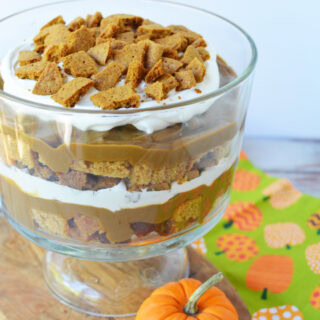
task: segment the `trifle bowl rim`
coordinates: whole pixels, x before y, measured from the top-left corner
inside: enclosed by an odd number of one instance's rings
[[[153,106],[142,108],[136,108],[116,110],[92,110],[72,108],[64,108],[21,98],[5,91],[0,88],[0,97],[10,101],[22,104],[31,109],[36,109],[59,114],[60,113],[72,115],[80,114],[85,115],[91,115],[95,116],[100,115],[108,116],[127,115],[134,115],[139,113],[172,110],[180,107],[191,106],[214,98],[215,99],[227,92],[228,92],[242,83],[254,72],[258,57],[258,53],[256,45],[251,36],[240,26],[228,19],[218,14],[212,12],[208,10],[191,5],[179,3],[174,1],[166,0],[138,0],[140,1],[178,6],[194,10],[220,20],[234,28],[242,34],[250,45],[251,57],[249,62],[242,72],[238,75],[230,82],[217,89],[211,91],[198,97],[193,98],[176,102],[168,103],[165,105],[156,104]],[[40,5],[18,11],[1,19],[0,20],[0,29],[1,27],[1,23],[30,11],[38,9],[45,8],[55,5],[67,3],[87,1],[89,0],[63,0]],[[1,70],[1,63],[0,65],[0,72]]]

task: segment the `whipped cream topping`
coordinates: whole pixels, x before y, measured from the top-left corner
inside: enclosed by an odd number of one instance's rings
[[[106,131],[118,126],[130,124],[134,126],[138,129],[148,134],[161,130],[174,124],[188,121],[197,115],[204,114],[212,105],[214,101],[212,98],[210,101],[204,101],[188,106],[176,108],[169,110],[146,111],[133,114],[103,115],[99,114],[78,114],[70,116],[70,114],[60,114],[46,111],[42,109],[29,107],[19,103],[11,102],[9,106],[18,113],[26,114],[36,116],[42,121],[55,120],[61,122],[66,123],[84,131],[89,130],[102,131]],[[48,96],[34,95],[32,91],[36,81],[25,79],[19,79],[15,74],[15,68],[18,66],[17,59],[20,50],[33,50],[33,45],[31,40],[26,42],[7,53],[1,62],[1,75],[4,82],[4,91],[17,97],[34,102],[48,105],[58,107],[63,111],[64,107],[54,101]],[[137,88],[137,92],[141,95],[141,105],[139,109],[158,107],[165,104],[167,106],[173,103],[184,102],[208,93],[219,88],[220,80],[215,50],[210,46],[207,48],[210,53],[211,57],[205,64],[207,69],[205,79],[195,87],[191,89],[177,92],[173,90],[168,94],[168,98],[164,100],[159,104],[155,101],[150,99],[143,92],[144,82]],[[85,111],[101,110],[91,102],[90,97],[98,91],[92,87],[74,108]],[[199,89],[202,93],[197,93],[194,89]],[[124,108],[118,110],[129,110]],[[124,84],[121,81],[118,85]],[[69,75],[68,79],[73,79]]]
[[[12,180],[18,185],[21,190],[30,195],[36,197],[49,200],[56,200],[61,202],[108,209],[113,212],[118,211],[122,209],[135,208],[152,205],[165,203],[178,194],[184,192],[192,190],[202,185],[210,185],[224,172],[230,168],[235,161],[237,152],[231,155],[221,158],[217,165],[203,171],[199,177],[182,184],[173,183],[170,190],[156,191],[127,191],[125,186],[122,182],[112,188],[106,189],[102,189],[98,191],[83,190],[78,190],[51,182],[38,177],[32,176],[22,170],[15,167],[9,167],[0,162],[0,175]]]

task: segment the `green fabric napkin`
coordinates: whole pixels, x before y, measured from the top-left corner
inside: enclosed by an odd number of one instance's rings
[[[310,320],[320,319],[320,199],[302,194],[292,187],[289,181],[285,179],[277,179],[269,176],[253,166],[242,152],[234,181],[231,202],[222,219],[218,225],[202,239],[195,242],[193,246],[205,253],[210,260],[224,273],[238,291],[253,316],[253,320],[286,320],[290,319],[299,320],[303,319]]]

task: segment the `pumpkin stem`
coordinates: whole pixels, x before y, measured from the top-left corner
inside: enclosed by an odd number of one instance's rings
[[[261,299],[266,300],[267,300],[267,294],[268,290],[266,287],[263,291],[261,298]]]
[[[317,230],[317,235],[320,235],[320,229]]]
[[[220,272],[214,275],[205,282],[192,294],[187,303],[184,307],[184,312],[187,314],[192,316],[196,314],[198,311],[197,303],[201,296],[209,289],[213,286],[218,283],[223,279],[223,275],[222,272]]]
[[[286,250],[287,248],[288,250],[292,248],[291,247],[288,243],[286,246]]]
[[[232,220],[230,220],[230,221],[225,224],[224,223],[224,228],[226,228],[226,229],[231,227],[233,225],[234,221]]]
[[[217,255],[221,255],[225,253],[225,251],[219,251],[215,253]]]

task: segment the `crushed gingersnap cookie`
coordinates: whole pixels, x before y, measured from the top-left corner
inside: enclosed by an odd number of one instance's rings
[[[116,39],[118,40],[125,41],[125,42],[130,44],[134,42],[135,37],[135,33],[131,31],[127,31],[129,32],[120,33],[116,35]]]
[[[171,34],[171,30],[169,28],[161,26],[162,25],[156,24],[148,24],[146,25],[141,25],[137,30],[138,35],[147,34],[150,36],[150,39],[159,38],[164,37]]]
[[[163,57],[166,57],[177,60],[181,58],[180,57],[179,54],[177,50],[168,48],[164,48]]]
[[[47,46],[51,44],[54,44],[67,43],[68,37],[70,33],[70,32],[67,27],[63,24],[56,24],[43,30],[44,32],[49,29],[49,33],[45,36],[44,41],[44,45]]]
[[[43,54],[43,58],[45,61],[58,62],[62,59],[61,58],[69,54],[69,48],[66,43],[62,43],[58,44],[53,44],[46,47]]]
[[[68,37],[68,41],[69,51],[70,53],[74,53],[80,51],[88,51],[91,47],[95,46],[95,42],[96,42],[94,37],[88,29],[87,27],[82,26],[81,28],[71,33]]]
[[[51,62],[46,65],[46,66],[39,78],[33,89],[32,93],[34,94],[41,95],[51,95],[55,93],[62,87],[63,83],[63,78],[60,71],[58,65],[55,63]]]
[[[101,12],[97,12],[93,15],[88,14],[86,18],[86,24],[88,28],[97,27],[99,27],[102,19],[103,19]]]
[[[197,49],[203,61],[205,61],[209,59],[210,59],[210,55],[208,51],[203,47],[198,47]]]
[[[91,80],[86,78],[80,77],[75,79],[71,81],[66,83],[62,86],[58,92],[51,96],[52,99],[58,103],[66,107],[72,107],[79,101],[80,97],[84,95],[94,84],[94,81]]]
[[[201,35],[190,30],[184,26],[180,25],[171,25],[167,28],[170,29],[172,33],[179,33],[185,37],[188,40],[189,44],[190,44],[195,41],[199,38],[203,38],[202,37]]]
[[[140,61],[136,60],[133,60],[129,65],[125,81],[126,84],[130,84],[132,88],[137,88],[140,83],[142,79],[145,72],[144,66],[143,65]]]
[[[204,64],[197,58],[195,58],[187,65],[186,69],[188,70],[192,70],[193,73],[195,78],[198,83],[203,81],[204,78],[206,73],[206,68]]]
[[[165,57],[164,59],[163,57],[163,68],[164,68],[166,73],[173,74],[180,69],[183,65],[183,63],[177,60]]]
[[[72,32],[77,30],[81,28],[80,27],[86,24],[86,22],[83,18],[79,16],[80,17],[78,17],[71,21],[67,27],[68,27],[68,30]]]
[[[100,28],[98,27],[94,27],[92,28],[88,28],[88,30],[94,38],[95,40],[96,41],[98,37],[99,37],[101,32],[100,33]]]
[[[175,77],[170,74],[165,74],[159,78],[158,81],[162,83],[163,83],[165,92],[167,93],[176,88],[179,84]]]
[[[102,43],[108,41],[108,39],[115,37],[121,30],[117,23],[109,23],[105,28],[100,34],[96,41],[97,44]]]
[[[51,20],[46,24],[42,27],[41,27],[40,31],[41,31],[53,25],[58,24],[65,24],[65,22],[62,16],[60,15],[56,17]]]
[[[145,88],[144,91],[146,94],[159,102],[167,97],[167,92],[166,92],[164,83],[159,81],[156,81]]]
[[[199,58],[197,59],[201,62],[203,62],[203,60],[198,50],[193,45],[189,45],[184,53],[183,58],[182,56],[181,62],[187,65],[188,64],[195,58]]]
[[[131,85],[127,84],[126,85],[113,88],[100,92],[90,97],[91,100],[94,104],[102,109],[116,109],[124,107],[124,108],[137,107],[140,105],[140,96],[132,89]]]
[[[21,66],[22,66],[40,61],[41,59],[41,55],[34,51],[30,51],[24,50],[22,51],[20,51],[18,57],[18,61],[20,65]]]
[[[113,61],[111,61],[103,70],[92,76],[92,80],[94,80],[95,84],[95,88],[100,91],[109,89],[115,87],[115,86],[119,81],[124,71],[125,71],[125,67],[123,65]]]
[[[166,72],[166,71],[163,66],[163,61],[161,58],[152,68],[147,74],[145,78],[146,83],[151,83],[153,82],[161,76],[165,74]]]
[[[94,60],[89,55],[89,54],[83,51],[79,51],[79,52],[74,53],[62,58],[62,60],[64,67],[65,72],[72,75],[74,77],[90,77],[98,72],[98,69],[96,64]]]
[[[109,39],[106,41],[110,43],[110,46],[113,51],[114,50],[120,50],[124,48],[127,44],[125,41],[115,39],[111,38],[113,39]]]
[[[147,45],[144,43],[139,43],[137,44],[133,43],[135,44],[130,44],[125,46],[123,49],[119,50],[114,50],[113,55],[114,61],[123,64],[127,69],[129,65],[133,60],[137,60],[144,64],[145,54],[146,56]]]
[[[193,73],[192,70],[183,70],[185,71],[180,71],[175,73],[175,77],[176,79],[179,83],[178,88],[177,86],[176,90],[179,91],[192,88],[193,87],[196,85],[196,81]]]
[[[187,48],[188,44],[188,40],[181,34],[179,33],[178,33],[158,39],[155,40],[156,42],[162,45],[166,48],[175,50],[179,51],[183,51]]]
[[[156,43],[156,42],[149,40],[144,40],[138,43],[145,44],[147,45],[145,60],[145,66],[147,69],[151,69],[161,58],[163,54],[164,49],[162,45]]]
[[[111,42],[109,41],[110,42],[105,42],[97,45],[89,49],[87,52],[92,58],[94,58],[97,63],[101,65],[106,65],[108,59],[110,58],[111,54]]]
[[[111,23],[113,23],[117,24],[120,28],[122,32],[128,31],[130,29],[135,29],[142,24],[143,20],[144,19],[138,16],[127,14],[116,14],[110,16],[103,19],[102,19],[100,27],[101,27],[101,30],[104,30],[107,25]]]
[[[207,47],[207,44],[205,40],[201,37],[202,38],[199,38],[193,42],[192,43],[193,46],[197,48],[200,47]]]
[[[37,62],[33,63],[23,66],[20,67],[15,70],[15,75],[19,77],[21,79],[27,79],[36,80],[38,79],[48,63],[47,61],[42,61],[44,60]]]

